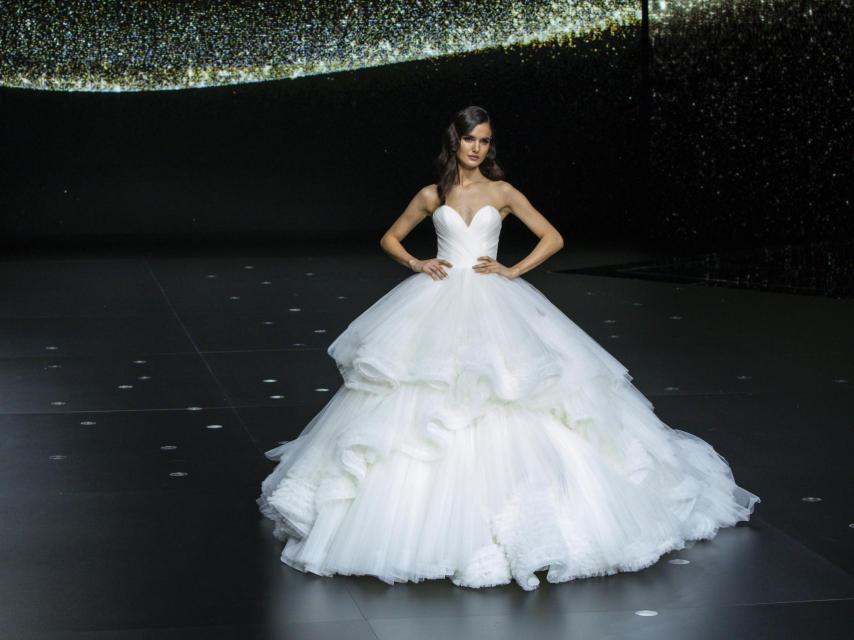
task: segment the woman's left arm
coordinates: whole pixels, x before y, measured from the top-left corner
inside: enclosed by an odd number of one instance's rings
[[[500,272],[507,277],[515,278],[529,271],[542,263],[555,253],[564,247],[564,241],[562,236],[558,231],[538,210],[534,208],[524,194],[507,182],[502,182],[501,189],[503,199],[512,212],[538,237],[539,241],[529,255],[511,267],[504,267]],[[476,264],[475,271],[497,271],[495,262],[492,260],[492,268],[488,263],[479,268]],[[489,258],[485,256],[478,259]]]

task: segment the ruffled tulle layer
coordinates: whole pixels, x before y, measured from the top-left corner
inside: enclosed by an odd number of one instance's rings
[[[540,584],[534,572],[545,569],[550,583],[641,569],[689,541],[713,538],[719,529],[748,519],[760,497],[736,485],[728,463],[705,440],[661,423],[625,368],[524,280],[460,271],[439,282],[423,274],[406,279],[356,319],[328,348],[346,381],[296,439],[265,452],[278,465],[264,481],[258,507],[274,523],[274,535],[285,542],[281,561],[302,571],[325,575],[372,575],[388,583],[448,577],[458,586],[483,587],[516,582],[526,591]]]

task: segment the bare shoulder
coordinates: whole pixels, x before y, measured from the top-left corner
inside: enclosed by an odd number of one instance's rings
[[[518,215],[518,209],[526,204],[527,200],[524,195],[519,190],[506,180],[495,180],[493,187],[497,195],[496,199],[502,203],[502,208],[509,213],[513,213]]]
[[[437,185],[435,184],[429,184],[420,189],[413,199],[429,216],[441,205]]]
[[[493,187],[502,198],[507,202],[514,197],[521,194],[512,184],[505,180],[495,180]]]

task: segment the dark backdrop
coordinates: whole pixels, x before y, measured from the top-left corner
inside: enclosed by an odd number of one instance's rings
[[[510,179],[569,238],[627,236],[658,241],[676,250],[821,238],[851,232],[851,2],[744,2],[709,2],[690,11],[671,1],[667,15],[652,7],[650,67],[644,77],[640,28],[622,28],[567,45],[527,46],[335,74],[217,88],[131,93],[52,92],[5,88],[0,91],[3,148],[0,229],[7,244],[54,239],[115,242],[117,236],[166,239],[186,236],[273,239],[344,233],[370,235],[385,230],[419,188],[433,180],[431,161],[438,151],[440,132],[458,108],[474,103],[487,108],[494,117],[498,156]]]
[[[632,181],[639,147],[635,137],[638,66],[632,55],[637,35],[623,32],[573,48],[556,46],[485,53],[292,80],[190,90],[126,93],[43,92],[5,89],[3,93],[10,188],[4,195],[4,228],[11,235],[206,232],[270,232],[296,235],[386,228],[419,188],[433,181],[432,160],[439,150],[441,132],[457,109],[472,103],[485,107],[494,118],[498,157],[509,177],[547,216],[590,230],[635,218],[638,185]]]

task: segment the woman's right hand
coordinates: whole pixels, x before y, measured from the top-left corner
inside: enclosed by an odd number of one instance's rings
[[[448,275],[443,267],[453,267],[453,265],[447,260],[439,258],[433,258],[426,260],[419,260],[413,263],[413,270],[417,272],[424,272],[431,276],[434,280],[443,279]]]

